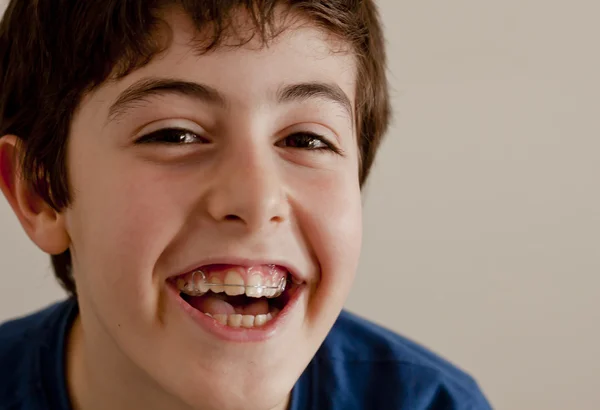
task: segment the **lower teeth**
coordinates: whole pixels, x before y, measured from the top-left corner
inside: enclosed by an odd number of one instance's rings
[[[235,328],[254,328],[263,326],[278,315],[278,310],[276,310],[272,313],[270,312],[266,314],[257,315],[225,314],[216,314],[212,315],[209,313],[205,313],[205,314],[221,324],[224,325]]]

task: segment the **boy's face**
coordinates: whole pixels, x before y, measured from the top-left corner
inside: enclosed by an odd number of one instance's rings
[[[77,284],[86,349],[108,368],[120,367],[123,377],[141,374],[181,401],[219,408],[272,408],[284,404],[288,393],[332,326],[349,292],[357,266],[361,235],[361,210],[357,144],[353,116],[356,65],[350,53],[337,52],[341,46],[315,28],[289,29],[266,49],[254,42],[242,47],[221,48],[199,56],[190,40],[197,34],[187,17],[174,13],[167,18],[174,35],[169,49],[146,66],[117,81],[107,82],[83,99],[73,121],[68,149],[69,176],[74,199],[72,207],[65,212]],[[181,287],[190,276],[178,276],[198,269],[228,284],[250,283],[253,271],[260,276],[253,279],[264,285],[271,275],[293,278],[280,300],[223,294],[236,286],[215,288],[203,296],[180,296]],[[243,324],[233,314],[244,314]]]

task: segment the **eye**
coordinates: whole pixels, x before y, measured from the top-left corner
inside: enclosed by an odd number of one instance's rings
[[[334,152],[341,155],[340,149],[335,146],[324,137],[311,132],[299,132],[291,134],[279,141],[276,145],[280,147],[320,151],[327,151]]]
[[[150,133],[140,138],[135,142],[139,144],[152,143],[156,143],[168,145],[176,145],[199,144],[208,143],[209,141],[205,138],[192,131],[180,128],[165,128]]]

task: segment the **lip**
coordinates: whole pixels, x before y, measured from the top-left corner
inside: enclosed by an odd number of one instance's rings
[[[179,276],[188,274],[204,266],[220,264],[225,265],[234,265],[248,268],[253,266],[270,265],[276,265],[285,268],[289,273],[296,284],[303,284],[307,278],[303,277],[295,266],[291,265],[286,261],[269,259],[260,259],[232,258],[227,257],[223,258],[215,257],[213,258],[208,258],[194,263],[185,268],[180,272],[169,275],[168,280]]]
[[[280,311],[278,315],[261,327],[253,328],[235,328],[224,325],[189,305],[180,295],[180,292],[173,283],[167,282],[167,298],[180,308],[188,317],[205,331],[224,341],[241,343],[256,342],[261,342],[270,339],[280,332],[292,318],[294,311],[306,289],[306,285],[297,285],[284,308]]]

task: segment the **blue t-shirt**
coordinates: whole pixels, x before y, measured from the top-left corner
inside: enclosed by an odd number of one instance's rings
[[[486,410],[491,408],[473,379],[436,355],[396,334],[347,312],[342,312],[329,334],[293,389],[290,410],[354,410],[363,409],[452,410]],[[0,325],[0,410],[70,410],[65,374],[65,343],[68,332],[78,312],[77,301],[70,299],[51,306],[34,314]]]

